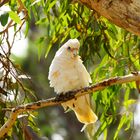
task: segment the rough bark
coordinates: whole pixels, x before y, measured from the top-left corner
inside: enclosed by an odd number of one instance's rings
[[[78,0],[82,3],[87,6],[91,9],[93,9],[98,12],[101,16],[103,16],[113,23],[135,34],[140,36],[140,0]]]

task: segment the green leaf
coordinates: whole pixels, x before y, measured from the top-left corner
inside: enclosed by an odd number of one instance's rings
[[[26,28],[24,33],[25,35],[25,39],[27,37],[29,29],[29,23],[30,22],[26,21]]]
[[[47,19],[45,18],[43,18],[39,20],[35,23],[37,25],[42,24],[46,24]]]
[[[107,127],[107,122],[105,120],[100,126],[96,133],[95,133],[94,137],[96,138],[97,137],[98,138],[101,134]]]
[[[118,127],[114,136],[114,140],[116,140],[121,129],[126,122],[126,115],[122,116],[119,124]]]
[[[39,61],[42,53],[42,50],[44,45],[43,44],[46,38],[43,36],[42,38],[41,36],[37,42],[38,50],[38,55]]]
[[[57,0],[53,0],[51,3],[50,0],[49,1],[48,0],[45,8],[47,11],[45,12],[49,12],[52,7],[56,4]]]
[[[125,131],[129,130],[129,129],[131,126],[131,122],[133,118],[133,114],[134,113],[130,112],[127,118],[126,124],[127,126],[125,129]]]
[[[11,12],[10,10],[9,15],[12,20],[18,24],[22,23],[21,22],[21,20],[18,15],[18,14],[12,11]]]
[[[128,100],[123,102],[125,103],[123,103],[126,108],[128,108],[128,106],[136,103],[136,100],[132,99]]]
[[[41,1],[42,0],[36,0],[29,6],[33,6]]]
[[[45,55],[46,59],[52,46],[51,42],[47,47]]]
[[[106,45],[106,42],[103,46],[103,47],[108,55],[112,58],[114,59],[114,58],[110,52],[110,47],[108,43]]]
[[[5,13],[1,15],[0,18],[1,25],[4,26],[6,25],[8,21],[9,13]]]
[[[107,140],[107,127],[104,131],[104,140]]]
[[[108,35],[113,39],[117,41],[117,38],[115,33],[110,29],[106,30],[108,31]]]

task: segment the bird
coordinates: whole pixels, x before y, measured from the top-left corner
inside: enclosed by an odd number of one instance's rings
[[[55,92],[58,94],[66,93],[66,92],[70,91],[75,90],[89,86],[89,85],[92,81],[90,75],[87,71],[79,55],[80,41],[79,43],[78,39],[74,38],[75,39],[70,39],[64,44],[59,48],[55,55],[49,68],[49,72],[48,77],[50,85],[50,87],[53,87]],[[81,96],[71,100],[65,102],[61,104],[64,108],[65,109],[69,108],[69,109],[73,110],[78,120],[86,126],[89,124],[94,123],[96,122],[98,118],[91,108],[90,99],[89,93],[85,95]],[[83,129],[85,128],[84,126]]]

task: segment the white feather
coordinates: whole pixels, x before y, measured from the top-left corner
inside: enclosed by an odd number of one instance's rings
[[[50,85],[52,88],[53,86],[56,93],[59,94],[63,92],[64,93],[68,91],[79,89],[84,87],[88,86],[91,81],[91,80],[90,76],[82,62],[82,61],[79,56],[77,56],[75,57],[72,50],[79,50],[80,44],[78,40],[76,39],[70,39],[58,50],[52,62],[49,70],[49,74],[48,78],[50,81]],[[90,106],[89,99],[89,95],[85,95],[85,96],[80,97],[76,100],[74,100],[74,99],[62,104],[64,108],[68,106],[69,107],[74,111],[79,121],[86,124],[86,125],[89,123],[94,123],[97,119],[97,117],[91,109]],[[68,50],[68,47],[70,47],[70,50]]]
[[[78,56],[77,60],[72,60],[72,61],[60,59],[55,57],[50,67],[49,78],[50,82],[50,86],[54,88],[57,93],[66,92],[70,90],[78,89],[89,85],[89,82],[91,82],[90,76],[89,75],[81,61],[79,57]],[[56,73],[58,73],[59,76],[57,77],[55,74],[54,76],[52,75]]]

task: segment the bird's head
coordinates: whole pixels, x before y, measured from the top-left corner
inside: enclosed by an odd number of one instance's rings
[[[79,41],[76,39],[70,39],[57,51],[56,55],[59,56],[61,56],[74,59],[75,58],[78,56],[79,49],[80,45]]]

